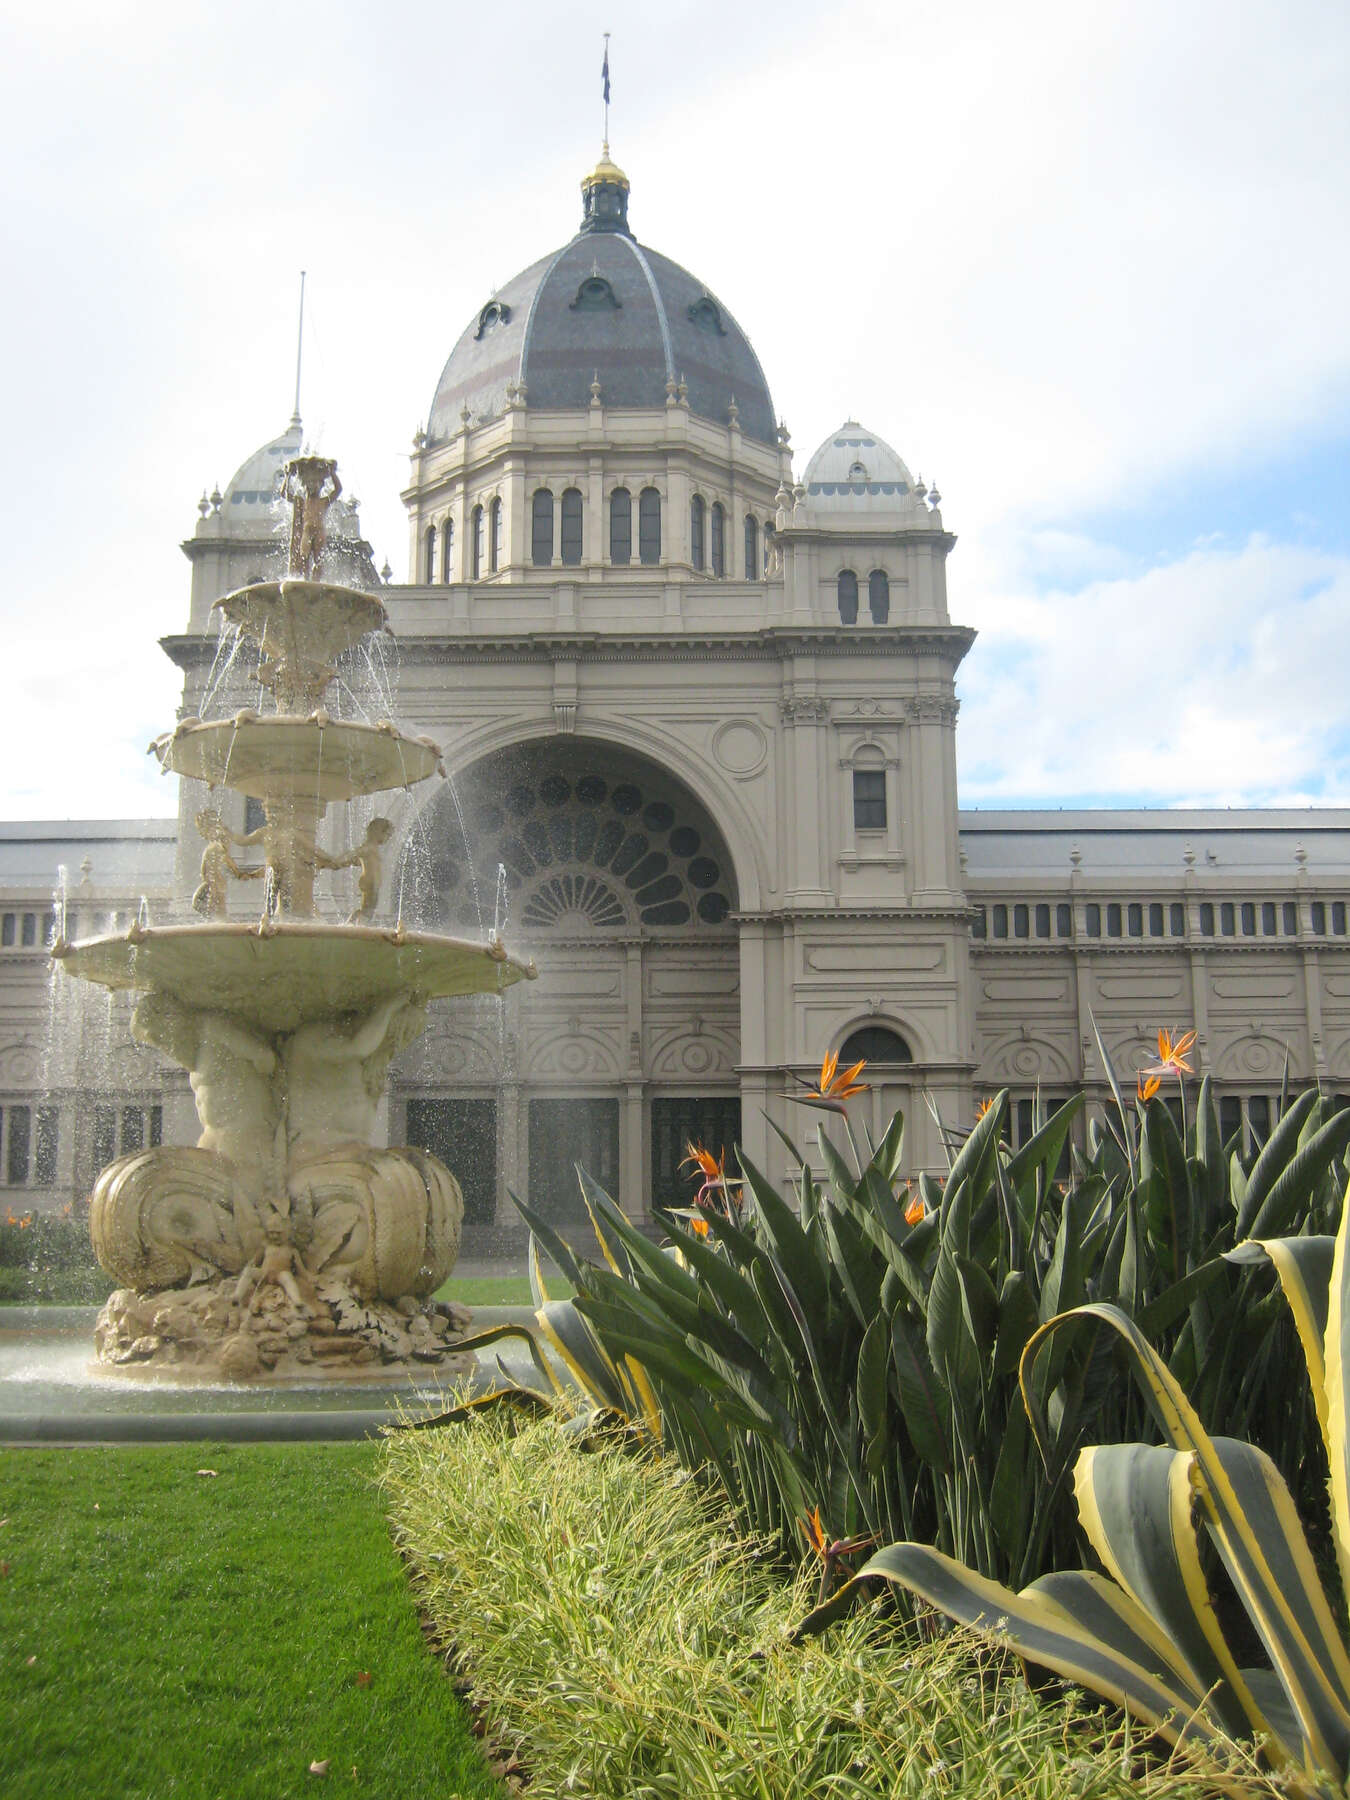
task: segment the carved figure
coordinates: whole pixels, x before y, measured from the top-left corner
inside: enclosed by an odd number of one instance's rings
[[[193,895],[191,903],[194,910],[209,919],[226,915],[227,877],[246,880],[260,877],[264,871],[262,865],[241,867],[231,855],[228,846],[233,837],[215,809],[208,808],[196,813],[195,822],[198,833],[206,841],[200,865],[200,883]]]
[[[228,1014],[192,1008],[169,992],[150,992],[139,1001],[130,1024],[134,1039],[160,1048],[188,1070],[202,1132],[197,1146],[228,1159],[238,1176],[236,1208],[243,1236],[260,1229],[256,1218],[248,1220],[249,1201],[270,1209],[284,1208],[280,1132],[282,1110],[277,1053],[268,1041]]]
[[[364,841],[333,866],[359,867],[359,905],[349,917],[348,923],[368,922],[377,911],[383,876],[382,850],[393,834],[393,823],[386,817],[377,815],[370,820]]]
[[[334,461],[315,457],[301,457],[287,464],[282,492],[292,506],[292,526],[289,550],[289,574],[317,581],[327,537],[325,518],[329,507],[343,489]]]
[[[426,1028],[425,999],[420,996],[395,995],[364,1016],[357,1014],[305,1023],[286,1040],[282,1049],[287,1113],[286,1130],[288,1157],[293,1162],[346,1144],[369,1145],[388,1067],[394,1056]]]
[[[267,870],[271,870],[277,905],[281,912],[312,911],[313,880],[318,870],[331,870],[347,866],[347,859],[334,859],[318,847],[315,839],[289,819],[269,812],[263,825],[246,834],[238,834],[225,828],[230,841],[239,848],[262,845]]]

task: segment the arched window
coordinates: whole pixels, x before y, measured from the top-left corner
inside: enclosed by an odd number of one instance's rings
[[[613,490],[610,497],[610,563],[616,565],[626,565],[631,562],[632,550],[632,531],[631,496],[626,488],[620,487]]]
[[[859,603],[859,593],[856,573],[850,570],[844,570],[839,573],[837,584],[838,606],[841,621],[847,625],[851,625],[857,622]]]
[[[565,566],[576,566],[581,563],[583,551],[583,501],[580,489],[570,488],[564,491],[561,500],[561,560]]]
[[[881,570],[873,570],[869,576],[868,583],[868,598],[870,614],[873,622],[877,624],[884,624],[888,622],[890,604],[889,583],[887,574]]]
[[[484,509],[480,503],[473,508],[472,517],[472,579],[477,580],[482,576],[484,549]]]
[[[503,506],[499,496],[491,502],[490,529],[490,570],[495,573],[500,568],[502,545]]]
[[[424,543],[424,579],[427,584],[433,583],[435,578],[436,548],[436,541],[437,535],[436,528],[433,523],[426,528]]]
[[[705,565],[705,504],[701,496],[696,495],[691,499],[690,520],[690,559],[693,569],[701,571]]]
[[[902,1036],[888,1027],[877,1025],[867,1025],[853,1032],[845,1041],[839,1050],[839,1062],[847,1066],[861,1059],[874,1063],[909,1063],[913,1061],[912,1051]]]
[[[441,559],[443,583],[448,584],[454,579],[454,520],[448,516],[444,521],[441,529],[442,541],[442,555]]]
[[[639,497],[639,556],[642,564],[648,566],[659,565],[661,558],[661,495],[655,487],[648,487],[643,489]]]
[[[720,502],[713,502],[710,514],[710,553],[711,571],[714,576],[721,577],[725,575],[725,512]]]
[[[759,558],[759,543],[757,523],[753,516],[747,514],[744,524],[744,544],[745,578],[749,580],[758,580],[762,574]]]
[[[534,493],[532,503],[532,563],[538,567],[550,567],[553,560],[554,528],[554,499],[551,491],[546,488],[540,488]]]

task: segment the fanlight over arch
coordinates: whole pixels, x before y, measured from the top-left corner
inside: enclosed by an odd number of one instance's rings
[[[872,1063],[901,1064],[914,1061],[910,1047],[904,1038],[891,1027],[880,1025],[867,1025],[854,1030],[845,1040],[839,1052],[839,1062],[846,1066],[861,1060]]]
[[[461,773],[423,817],[420,832],[429,854],[418,880],[418,913],[444,924],[477,924],[479,906],[488,925],[499,864],[505,870],[511,922],[534,931],[635,930],[645,928],[704,930],[721,926],[738,903],[733,865],[723,837],[700,802],[680,782],[650,761],[583,738],[521,744],[490,755]]]

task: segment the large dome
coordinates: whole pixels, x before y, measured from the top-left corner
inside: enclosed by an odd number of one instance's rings
[[[767,444],[776,442],[774,405],[756,355],[736,320],[709,289],[681,266],[636,242],[627,227],[628,179],[605,159],[582,185],[587,207],[581,230],[566,246],[530,266],[493,294],[463,332],[444,369],[432,404],[427,432],[434,443],[459,433],[466,407],[473,423],[503,414],[517,384],[524,384],[527,409],[585,410],[596,380],[606,408],[658,408],[667,404],[667,382],[685,382],[691,412],[725,425],[734,400],[742,432]]]

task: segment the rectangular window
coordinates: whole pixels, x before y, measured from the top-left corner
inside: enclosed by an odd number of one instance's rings
[[[735,1147],[741,1136],[741,1107],[738,1095],[723,1095],[703,1097],[657,1097],[651,1101],[651,1194],[654,1207],[688,1207],[703,1177],[678,1166],[690,1143],[701,1144],[718,1157],[725,1150],[728,1175],[736,1172]]]
[[[53,1186],[57,1180],[58,1162],[58,1110],[50,1105],[37,1108],[34,1154],[34,1181],[43,1186]]]
[[[31,1111],[28,1105],[14,1105],[7,1108],[6,1180],[9,1186],[22,1186],[28,1181],[30,1155]]]
[[[1101,909],[1099,903],[1088,903],[1085,908],[1085,931],[1087,936],[1097,938],[1101,936]]]
[[[1162,937],[1164,933],[1164,909],[1162,903],[1150,903],[1148,910],[1148,923],[1149,935],[1153,937]]]
[[[1295,902],[1287,901],[1282,904],[1282,929],[1284,935],[1297,936],[1297,906]]]
[[[1234,903],[1229,902],[1220,904],[1220,912],[1221,934],[1225,936],[1235,936],[1235,926],[1236,920]]]
[[[163,1112],[162,1105],[156,1104],[149,1108],[149,1146],[158,1147],[162,1144]]]
[[[1215,935],[1215,909],[1213,903],[1202,903],[1199,910],[1200,918],[1200,931],[1202,935],[1211,937]]]
[[[1255,904],[1251,902],[1241,903],[1241,928],[1243,936],[1252,936],[1256,934],[1256,911]]]
[[[1026,939],[1029,934],[1029,912],[1026,904],[1019,903],[1014,905],[1013,914],[1013,922],[1014,936],[1019,939]]]
[[[16,929],[17,915],[11,912],[4,914],[0,922],[0,947],[13,947],[16,942]]]
[[[1340,902],[1333,902],[1331,910],[1331,930],[1333,935],[1346,936],[1346,902]]]
[[[887,822],[885,779],[885,770],[856,769],[853,773],[853,802],[855,831],[876,831],[885,830]]]
[[[1049,938],[1051,934],[1050,917],[1050,908],[1048,904],[1040,903],[1035,906],[1035,934],[1037,938]]]
[[[1072,909],[1070,903],[1058,903],[1056,909],[1056,935],[1062,938],[1068,938],[1072,936]]]
[[[120,1131],[120,1151],[123,1156],[144,1149],[145,1137],[145,1118],[142,1109],[138,1107],[126,1107],[121,1110]]]
[[[583,1221],[587,1218],[575,1170],[578,1164],[611,1195],[617,1190],[619,1154],[619,1101],[614,1098],[571,1097],[564,1099],[530,1099],[528,1106],[528,1171],[530,1204],[550,1221]]]
[[[992,908],[993,922],[993,936],[997,939],[1006,939],[1008,935],[1008,910],[1006,904],[997,904]]]
[[[115,1159],[117,1152],[117,1109],[111,1105],[99,1104],[94,1109],[93,1155],[95,1175]]]
[[[1127,911],[1128,933],[1131,937],[1143,937],[1143,910],[1142,903],[1129,903]]]
[[[1034,1101],[1029,1098],[1022,1098],[1015,1102],[1016,1123],[1015,1128],[1015,1147],[1020,1148],[1027,1143],[1034,1134],[1035,1129],[1034,1114]]]
[[[1311,927],[1314,934],[1321,935],[1326,934],[1326,912],[1325,903],[1314,901],[1310,906]]]
[[[1263,935],[1275,935],[1277,931],[1277,910],[1274,902],[1264,902],[1261,909],[1262,931]]]
[[[629,564],[631,557],[631,497],[628,490],[620,488],[613,491],[610,500],[610,563],[621,566]]]
[[[1265,1095],[1252,1095],[1248,1098],[1247,1107],[1248,1121],[1255,1148],[1265,1144],[1269,1137],[1271,1125],[1271,1099]]]
[[[37,917],[35,913],[26,913],[22,917],[21,943],[23,947],[35,947],[37,942]]]
[[[1107,910],[1107,937],[1118,938],[1122,936],[1122,909],[1120,903],[1108,903]]]
[[[1236,1135],[1240,1139],[1242,1130],[1242,1111],[1240,1098],[1233,1096],[1220,1098],[1219,1105],[1220,1135],[1224,1145],[1229,1144]],[[1238,1149],[1243,1148],[1239,1140]]]
[[[406,1144],[431,1152],[454,1173],[463,1191],[466,1222],[489,1225],[495,1221],[497,1193],[497,1132],[495,1099],[409,1099],[406,1116]]]
[[[1179,937],[1185,935],[1185,910],[1184,903],[1172,902],[1169,908],[1169,925],[1170,935]]]
[[[248,834],[262,829],[266,823],[266,812],[262,800],[250,795],[245,797],[244,822],[244,833]]]
[[[987,930],[986,910],[982,907],[976,909],[971,924],[971,932],[972,938],[982,940],[986,938]]]

